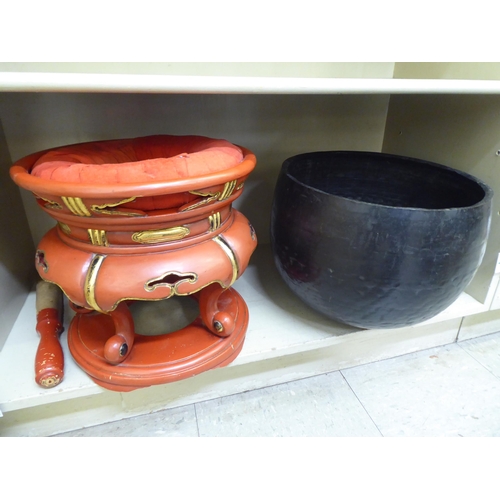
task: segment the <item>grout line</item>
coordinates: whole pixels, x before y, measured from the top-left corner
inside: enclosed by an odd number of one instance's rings
[[[375,422],[372,417],[363,404],[347,380],[342,370],[339,370],[339,371],[349,388],[352,392],[360,404],[367,415],[375,426],[378,431],[379,432],[381,437],[385,437]]]
[[[460,342],[456,344],[476,362],[487,371],[492,374],[495,378],[500,379],[500,376],[493,372],[491,369],[486,366],[470,352],[463,347],[462,348],[461,342]]]

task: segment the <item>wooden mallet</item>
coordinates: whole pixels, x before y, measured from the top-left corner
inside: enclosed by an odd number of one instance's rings
[[[40,337],[35,359],[35,380],[37,384],[45,388],[50,388],[56,386],[62,381],[64,373],[64,357],[59,338],[64,329],[62,316],[63,312],[63,297],[62,292],[57,285],[43,281],[39,281],[36,287],[36,304],[37,320],[36,329]]]

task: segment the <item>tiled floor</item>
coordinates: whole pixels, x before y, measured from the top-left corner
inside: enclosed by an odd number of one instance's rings
[[[444,436],[500,436],[500,332],[482,337],[319,376],[142,416],[59,435],[66,436],[232,437],[299,436],[359,437],[372,436]]]

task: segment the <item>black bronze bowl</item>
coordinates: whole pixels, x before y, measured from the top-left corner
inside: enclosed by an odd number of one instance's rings
[[[282,166],[274,194],[271,224],[271,239],[275,262],[281,276],[294,293],[313,308],[333,319],[361,328],[393,328],[415,324],[431,318],[452,304],[470,283],[484,255],[491,220],[492,190],[476,178],[445,166],[417,159],[379,153],[338,151],[305,153],[287,159]]]

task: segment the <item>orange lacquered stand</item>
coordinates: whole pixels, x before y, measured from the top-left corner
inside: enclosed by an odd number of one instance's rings
[[[257,244],[255,233],[248,220],[231,205],[242,193],[244,182],[256,164],[255,156],[248,150],[223,141],[197,136],[161,136],[78,144],[36,153],[19,160],[11,169],[11,176],[16,184],[34,193],[39,207],[58,222],[41,240],[36,251],[35,264],[41,279],[59,285],[76,313],[68,329],[68,345],[75,362],[98,384],[114,391],[126,391],[187,378],[213,368],[228,365],[242,349],[248,324],[248,309],[243,299],[231,286],[244,271]],[[178,331],[161,335],[142,335],[135,332],[133,318],[128,306],[134,301],[157,301],[183,295],[198,302],[199,316],[195,321]]]

